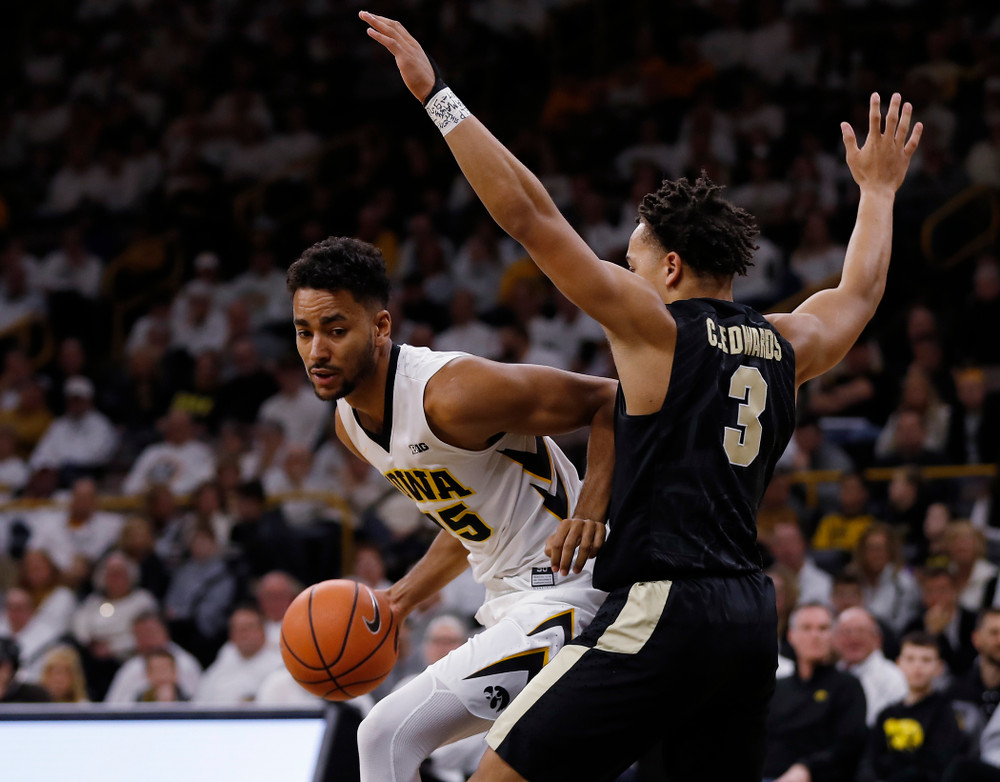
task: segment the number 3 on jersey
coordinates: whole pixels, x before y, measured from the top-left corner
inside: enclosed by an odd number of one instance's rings
[[[726,426],[724,432],[723,445],[730,463],[747,468],[754,460],[760,451],[762,431],[760,416],[766,405],[768,389],[767,383],[757,368],[750,366],[741,366],[733,374],[730,382],[729,397],[742,401],[738,407],[737,428]]]

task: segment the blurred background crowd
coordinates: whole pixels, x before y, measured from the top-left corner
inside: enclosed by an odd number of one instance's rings
[[[404,573],[435,533],[409,501],[335,442],[326,405],[314,398],[294,349],[283,270],[310,244],[332,234],[353,235],[381,247],[393,280],[394,340],[605,375],[615,372],[599,327],[558,294],[482,209],[386,54],[366,37],[353,0],[42,0],[8,9],[0,40],[0,467],[0,634],[19,643],[18,685],[57,700],[251,700],[279,664],[274,637],[281,613],[302,585],[344,574],[383,586]],[[886,298],[874,322],[838,368],[802,389],[799,423],[758,518],[762,552],[776,580],[782,616],[810,602],[867,611],[890,658],[907,630],[922,629],[944,639],[941,689],[980,671],[983,651],[973,640],[977,611],[996,604],[1000,544],[1000,338],[1000,14],[992,4],[958,0],[617,0],[382,0],[370,10],[402,19],[435,58],[457,95],[540,176],[560,207],[600,256],[621,264],[640,198],[666,177],[709,175],[762,226],[755,268],[735,285],[735,298],[763,309],[792,307],[811,291],[837,283],[858,195],[843,160],[839,122],[865,128],[869,93],[900,91],[926,127],[923,141],[897,198],[893,261]],[[397,679],[425,665],[432,620],[445,613],[456,644],[469,633],[482,590],[462,580],[411,622]],[[1000,699],[1000,647],[995,675],[980,729]],[[263,700],[300,697],[276,678]],[[570,436],[563,445],[581,467],[585,439]]]

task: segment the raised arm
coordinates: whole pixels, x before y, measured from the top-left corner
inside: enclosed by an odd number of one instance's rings
[[[539,180],[474,117],[469,115],[460,102],[450,98],[440,114],[450,117],[446,124],[439,122],[451,151],[470,184],[498,224],[525,248],[538,266],[566,296],[620,339],[627,341],[654,333],[649,320],[662,317],[662,303],[648,284],[617,265],[600,260],[564,218]],[[368,34],[393,54],[405,84],[417,99],[424,103],[433,92],[432,100],[441,101],[443,83],[436,80],[434,70],[420,45],[399,22],[362,11],[359,17],[369,25]],[[629,307],[621,306],[627,299]]]
[[[769,319],[791,343],[796,352],[797,386],[830,369],[842,359],[874,314],[884,292],[892,245],[892,218],[895,193],[903,180],[922,133],[922,124],[917,122],[910,134],[912,107],[908,102],[901,106],[900,94],[892,94],[883,131],[879,95],[873,94],[870,101],[868,136],[862,148],[858,147],[854,131],[848,123],[841,124],[848,166],[861,191],[857,219],[846,253],[841,280],[837,287],[814,294],[791,313],[770,315]]]

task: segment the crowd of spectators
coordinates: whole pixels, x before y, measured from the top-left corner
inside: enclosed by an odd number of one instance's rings
[[[599,327],[554,290],[478,205],[435,131],[403,89],[390,59],[367,39],[352,0],[206,0],[63,0],[52,13],[21,3],[0,33],[5,90],[0,125],[0,635],[17,638],[24,694],[61,701],[191,700],[209,702],[304,698],[281,675],[274,631],[284,607],[302,585],[344,573],[384,587],[420,555],[434,533],[408,501],[331,437],[329,408],[311,394],[292,344],[284,270],[308,244],[335,233],[357,236],[381,248],[393,280],[393,336],[397,341],[613,376],[614,369]],[[897,201],[893,262],[886,297],[875,321],[836,369],[801,390],[799,424],[763,501],[759,522],[761,549],[778,588],[783,672],[798,685],[784,706],[817,691],[809,682],[833,659],[860,678],[868,706],[848,709],[875,731],[882,708],[922,688],[894,659],[924,660],[925,636],[935,638],[934,692],[954,693],[969,753],[1000,698],[1000,594],[1000,478],[927,479],[932,465],[995,465],[1000,459],[1000,251],[982,211],[1000,187],[1000,15],[988,4],[918,0],[686,0],[670,3],[491,0],[385,0],[377,11],[403,19],[426,45],[457,92],[539,175],[567,216],[602,257],[621,264],[639,199],[664,177],[709,175],[758,218],[762,230],[753,271],[735,285],[735,298],[763,309],[836,281],[857,203],[840,147],[840,120],[864,127],[868,93],[901,91],[927,129]],[[414,615],[402,635],[403,660],[386,688],[425,664],[423,640],[442,612],[470,626],[480,592],[464,580]],[[855,725],[843,733],[866,778],[892,779]],[[33,317],[45,324],[55,349],[45,362],[10,329]],[[133,307],[120,322],[111,317],[125,267],[132,276]],[[819,764],[813,778],[848,778],[840,754]],[[775,756],[775,777],[806,757],[786,744]],[[935,213],[959,195],[969,204],[941,219]],[[802,472],[829,471],[821,483],[800,483]],[[569,437],[565,447],[579,464],[583,442]]]

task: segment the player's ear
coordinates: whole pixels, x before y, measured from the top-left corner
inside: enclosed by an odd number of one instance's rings
[[[383,309],[375,314],[373,325],[375,329],[376,343],[379,344],[383,343],[391,337],[391,315],[387,310]]]
[[[662,277],[667,287],[676,286],[680,281],[684,268],[683,262],[680,256],[674,251],[670,251],[661,257],[661,271]]]

